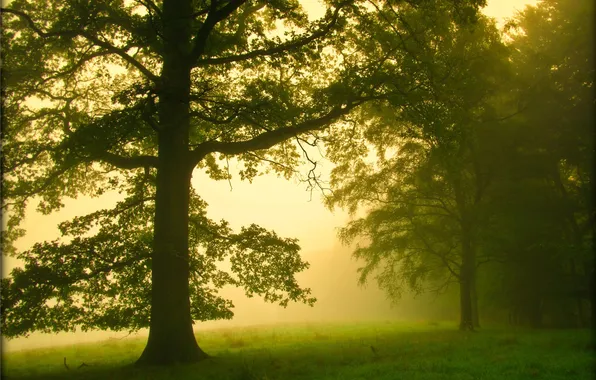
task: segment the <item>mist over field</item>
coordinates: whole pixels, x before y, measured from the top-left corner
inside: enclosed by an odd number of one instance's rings
[[[220,291],[220,295],[233,300],[235,317],[231,320],[196,322],[195,331],[211,329],[278,324],[297,323],[374,321],[439,320],[451,319],[456,326],[457,309],[441,298],[430,295],[405,294],[399,305],[392,305],[373,279],[365,286],[359,286],[357,269],[363,265],[351,256],[352,247],[342,246],[336,238],[337,226],[341,226],[348,215],[341,212],[332,213],[323,208],[316,193],[309,202],[310,196],[300,184],[273,177],[259,177],[251,184],[238,181],[232,182],[232,192],[227,182],[212,182],[203,190],[205,199],[218,199],[217,194],[226,193],[220,202],[209,202],[213,219],[226,218],[236,227],[253,222],[276,230],[281,236],[298,237],[303,248],[302,255],[311,267],[297,276],[302,286],[310,287],[317,300],[313,308],[302,304],[290,303],[287,308],[265,302],[259,297],[247,298],[241,289],[228,286]],[[80,343],[147,335],[146,329],[130,335],[126,332],[97,331],[53,334],[33,333],[27,338],[2,339],[3,349],[7,351]],[[57,232],[54,227],[60,220],[69,218],[71,213],[91,212],[93,205],[101,204],[104,208],[106,203],[81,200],[73,200],[63,212],[50,216],[41,216],[32,212],[29,233],[21,245],[36,239],[40,241],[53,239]],[[4,258],[3,273],[7,273],[16,262],[14,258]],[[44,230],[34,226],[47,226]]]
[[[588,0],[439,0],[435,1],[329,0],[69,0],[64,2],[16,0],[2,2],[1,68],[2,124],[2,259],[0,293],[2,375],[21,380],[187,378],[242,380],[421,379],[588,379],[596,348],[591,329],[596,325],[594,246],[596,231],[594,117],[594,5]]]
[[[373,283],[364,288],[357,285],[358,277],[356,271],[359,266],[356,261],[351,259],[349,248],[338,246],[334,251],[309,252],[311,267],[307,272],[300,276],[301,284],[312,288],[314,296],[318,299],[314,307],[292,303],[285,309],[278,306],[266,303],[257,297],[247,298],[240,289],[225,288],[219,293],[234,301],[235,317],[231,320],[196,322],[195,331],[199,332],[212,329],[283,324],[330,322],[409,321],[421,321],[425,322],[450,319],[456,327],[457,310],[440,298],[436,299],[432,296],[423,296],[405,295],[398,305],[392,306],[382,291]],[[9,351],[80,343],[147,335],[146,329],[130,335],[126,332],[110,332],[94,331],[83,333],[65,333],[51,334],[33,333],[27,338],[18,338],[8,341],[3,338],[3,349]]]
[[[195,330],[261,325],[309,322],[399,321],[410,320],[452,320],[455,327],[458,312],[456,307],[443,298],[429,295],[404,294],[403,299],[394,306],[372,278],[366,286],[359,286],[357,269],[363,265],[351,256],[354,246],[343,246],[337,238],[338,229],[350,218],[343,210],[330,211],[323,206],[320,193],[307,191],[305,185],[295,180],[286,180],[273,175],[258,177],[251,183],[237,179],[230,181],[211,181],[203,173],[195,173],[193,179],[199,193],[207,202],[209,216],[215,220],[227,219],[233,228],[254,223],[273,230],[283,237],[296,237],[302,249],[301,256],[310,263],[310,268],[297,275],[301,286],[310,287],[317,300],[314,307],[292,303],[285,309],[275,304],[266,303],[259,297],[247,298],[242,290],[229,286],[221,289],[220,294],[233,301],[235,315],[232,320],[196,322]],[[65,200],[66,207],[59,212],[47,216],[39,214],[31,206],[25,225],[28,234],[17,243],[17,249],[26,250],[36,242],[50,241],[59,237],[58,224],[73,217],[113,205],[118,199],[118,193],[109,193],[96,200],[84,197]],[[130,335],[126,332],[97,331],[49,334],[34,332],[28,338],[21,337],[9,340],[2,337],[3,350],[10,351],[72,344],[147,335],[147,330],[143,329]],[[18,259],[3,256],[2,275],[6,276],[18,263]],[[322,171],[328,175],[331,165],[327,162]],[[308,171],[306,164],[301,170]]]

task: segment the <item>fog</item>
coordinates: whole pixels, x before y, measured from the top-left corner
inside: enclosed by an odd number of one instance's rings
[[[253,223],[275,230],[279,236],[298,238],[302,249],[302,257],[311,264],[310,268],[297,276],[301,286],[311,288],[318,301],[313,308],[305,305],[291,304],[286,309],[274,304],[266,304],[259,297],[248,299],[241,289],[231,288],[222,289],[220,294],[234,301],[235,317],[231,320],[213,321],[197,323],[197,330],[212,328],[295,322],[436,319],[451,319],[455,322],[458,312],[439,299],[428,296],[415,298],[408,294],[394,307],[372,281],[366,288],[357,285],[359,263],[353,260],[350,253],[353,248],[342,246],[336,238],[337,228],[343,226],[350,219],[346,213],[339,211],[331,212],[322,205],[320,192],[308,193],[304,184],[294,180],[289,181],[272,175],[256,178],[252,184],[235,179],[230,183],[223,181],[217,182],[196,171],[193,180],[193,186],[209,205],[208,214],[212,220],[226,219],[234,229]],[[109,194],[99,199],[80,198],[76,200],[65,200],[66,207],[61,212],[46,216],[35,213],[32,206],[24,224],[28,234],[16,244],[19,250],[26,250],[36,242],[52,240],[58,237],[57,223],[72,217],[110,206],[118,200],[118,194]],[[73,344],[128,336],[126,332],[99,332],[86,333],[32,334],[27,338],[19,338],[8,341],[2,338],[2,350],[9,351],[54,345]],[[537,1],[500,1],[492,0],[484,11],[487,15],[496,17],[501,24],[503,17],[510,17],[514,11],[523,9],[525,4],[535,4]],[[19,263],[15,258],[3,257],[2,277],[6,276]],[[322,170],[324,179],[330,168],[328,163]],[[137,335],[144,335],[147,331],[141,331]],[[301,172],[309,171],[306,166]]]
[[[209,203],[208,214],[214,220],[227,219],[235,230],[243,225],[254,223],[276,231],[281,237],[295,237],[299,239],[302,250],[302,257],[311,264],[309,269],[297,275],[300,285],[311,288],[318,301],[314,307],[301,304],[291,304],[285,309],[275,304],[264,303],[258,296],[247,298],[242,289],[231,287],[223,288],[219,293],[235,302],[234,319],[228,320],[198,322],[195,329],[205,329],[267,324],[303,322],[424,319],[433,318],[433,305],[439,306],[439,301],[433,302],[428,299],[415,299],[408,295],[396,306],[392,306],[373,280],[365,287],[359,286],[357,268],[362,265],[351,257],[352,247],[342,246],[336,238],[337,229],[350,219],[346,213],[339,211],[331,212],[322,205],[320,192],[309,193],[304,184],[294,180],[287,180],[271,175],[256,178],[252,184],[234,179],[230,184],[225,181],[216,182],[195,171],[193,184],[201,196]],[[117,194],[109,194],[98,199],[81,198],[67,201],[64,210],[46,217],[35,212],[33,201],[24,226],[29,233],[17,243],[18,250],[25,250],[36,242],[59,238],[57,224],[74,216],[110,206],[118,200]],[[81,343],[129,336],[127,331],[113,332],[89,332],[49,334],[33,333],[27,338],[18,338],[7,341],[3,338],[3,350],[9,351],[56,345]],[[2,271],[5,277],[18,262],[13,258],[5,256]],[[147,331],[140,331],[137,335],[146,335]]]

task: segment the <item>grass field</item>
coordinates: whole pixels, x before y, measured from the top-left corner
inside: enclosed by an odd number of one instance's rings
[[[212,330],[202,332],[197,336],[200,346],[215,358],[194,365],[159,368],[139,369],[131,366],[141,353],[145,343],[144,339],[111,340],[98,343],[5,353],[2,363],[2,379],[98,379],[119,380],[145,379],[282,380],[302,379],[306,380],[393,379],[429,380],[434,379],[553,379],[593,379],[596,366],[594,345],[592,332],[587,330],[547,331],[485,329],[475,333],[459,333],[452,324],[379,322],[355,324],[305,324]],[[70,367],[68,371],[63,364],[65,356]],[[77,369],[82,362],[89,365]]]

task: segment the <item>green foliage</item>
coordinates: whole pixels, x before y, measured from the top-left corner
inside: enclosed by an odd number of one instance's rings
[[[509,26],[509,44],[513,49],[512,62],[516,70],[518,92],[525,111],[511,122],[512,127],[506,134],[512,142],[508,145],[508,159],[503,160],[499,181],[495,183],[487,213],[491,213],[493,227],[482,240],[485,249],[502,262],[491,269],[491,277],[500,287],[488,286],[493,297],[493,307],[509,307],[518,323],[539,326],[543,323],[565,327],[586,325],[589,314],[586,305],[592,302],[594,273],[593,240],[595,231],[593,194],[594,154],[593,128],[594,122],[593,84],[594,77],[593,22],[587,13],[594,11],[592,2],[544,1],[518,15]]]
[[[2,327],[4,336],[13,337],[27,334],[31,331],[72,331],[79,326],[84,331],[93,328],[117,330],[128,329],[133,331],[149,326],[151,271],[152,217],[154,213],[154,202],[152,198],[132,197],[118,203],[114,209],[98,211],[60,224],[60,230],[67,243],[56,241],[36,244],[29,250],[16,255],[26,264],[23,268],[17,268],[2,282]],[[300,288],[293,275],[309,267],[300,258],[297,240],[279,238],[275,233],[254,225],[244,227],[235,235],[224,220],[219,224],[206,217],[207,204],[194,193],[190,211],[190,258],[192,319],[201,321],[233,317],[232,302],[217,295],[217,289],[227,285],[244,287],[248,296],[255,294],[263,296],[265,300],[287,306],[289,301],[301,301],[312,305],[316,298],[309,297],[310,289]],[[219,264],[228,259],[231,265],[230,271],[222,270]]]
[[[335,79],[322,60],[321,47],[335,45],[336,26],[345,17],[340,8],[331,5],[325,17],[311,24],[297,1],[280,1],[247,4],[221,18],[222,4],[199,1],[188,2],[193,41],[172,40],[167,27],[173,25],[166,14],[169,2],[78,1],[57,2],[13,0],[3,14],[2,42],[3,62],[3,211],[8,213],[7,229],[2,231],[3,252],[13,254],[25,263],[2,283],[2,325],[4,336],[19,336],[35,330],[54,331],[95,328],[135,330],[149,325],[153,239],[160,142],[173,133],[165,130],[168,116],[160,115],[158,109],[172,96],[188,101],[189,129],[185,149],[196,154],[192,161],[178,163],[205,170],[214,180],[231,178],[223,163],[227,162],[226,144],[245,142],[272,131],[293,126],[324,114],[337,104],[327,101],[325,88]],[[259,294],[269,301],[287,305],[289,301],[315,302],[307,289],[300,288],[293,275],[309,266],[299,258],[297,242],[252,225],[234,234],[225,221],[216,224],[205,216],[206,204],[193,193],[189,211],[190,222],[188,235],[192,319],[201,320],[232,317],[231,302],[217,296],[217,289],[227,284],[245,287],[248,295]],[[13,242],[25,233],[19,226],[32,199],[38,201],[38,211],[48,214],[63,207],[62,198],[84,194],[94,197],[116,190],[127,195],[114,209],[99,211],[61,224],[62,239],[39,244],[24,252],[15,252]],[[296,133],[285,136],[262,147],[249,147],[232,152],[244,165],[239,177],[250,180],[263,171],[263,163],[271,163],[271,170],[289,177],[300,160],[295,145],[285,141]],[[180,52],[189,65],[190,89],[173,94],[166,92],[172,78],[161,77],[164,67]],[[290,28],[285,36],[274,36],[278,20]],[[217,264],[226,260],[232,264],[230,274],[220,269]],[[205,154],[200,144],[219,143]],[[210,29],[206,25],[215,17],[221,17]]]
[[[542,320],[552,325],[585,326],[594,283],[593,239],[595,231],[593,194],[594,124],[593,80],[594,68],[592,2],[545,1],[527,9],[511,21],[503,38],[491,21],[481,18],[471,27],[462,27],[438,10],[421,7],[397,13],[387,6],[378,12],[383,21],[366,42],[368,49],[377,50],[378,76],[384,84],[401,88],[400,94],[360,108],[344,124],[333,127],[327,146],[330,159],[338,164],[332,174],[333,195],[328,198],[328,206],[345,208],[356,218],[339,233],[345,244],[358,243],[353,255],[365,261],[360,280],[362,284],[372,275],[394,301],[406,287],[420,292],[430,283],[447,284],[453,279],[475,278],[464,273],[465,246],[469,247],[470,266],[479,268],[480,297],[495,314],[508,309],[516,323],[540,326]],[[429,29],[425,20],[436,20]]]
[[[361,270],[361,284],[376,271],[375,278],[391,299],[398,299],[404,287],[422,292],[425,283],[437,281],[445,285],[460,278],[462,247],[468,226],[476,228],[481,222],[481,201],[497,158],[486,155],[482,148],[490,143],[485,139],[493,126],[489,121],[497,111],[493,93],[508,72],[507,51],[491,21],[481,18],[473,26],[461,27],[435,9],[421,8],[409,13],[400,13],[397,20],[388,19],[384,29],[386,34],[401,38],[381,37],[381,41],[404,47],[405,52],[394,53],[395,49],[385,45],[386,54],[412,83],[392,83],[403,88],[407,101],[391,98],[383,103],[363,107],[353,121],[364,126],[360,130],[346,124],[328,144],[329,157],[338,164],[332,172],[333,195],[328,199],[330,207],[345,207],[354,215],[362,208],[366,215],[350,223],[339,235],[345,243],[363,239],[354,252],[355,256],[364,260],[366,264]],[[428,28],[426,22],[430,17],[435,21],[432,28]],[[408,38],[400,37],[403,32]]]

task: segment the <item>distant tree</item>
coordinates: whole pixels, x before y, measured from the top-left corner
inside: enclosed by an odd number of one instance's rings
[[[363,243],[357,247],[353,255],[366,261],[360,280],[363,284],[375,270],[378,283],[394,299],[399,297],[405,286],[420,291],[423,283],[432,276],[443,287],[454,280],[460,284],[461,329],[472,330],[478,324],[475,287],[477,260],[477,236],[483,222],[480,211],[486,189],[490,185],[492,171],[499,160],[488,154],[491,150],[491,133],[495,132],[497,117],[507,101],[496,96],[508,75],[507,52],[493,23],[482,17],[471,27],[461,27],[440,16],[437,9],[430,6],[396,16],[389,7],[383,9],[386,20],[384,33],[378,33],[377,39],[383,43],[388,56],[400,63],[400,73],[395,73],[396,81],[409,77],[415,102],[404,103],[400,98],[392,98],[382,104],[368,105],[358,111],[359,119],[352,122],[367,125],[359,135],[348,128],[329,143],[329,157],[339,165],[332,172],[332,194],[327,201],[330,206],[347,208],[354,216],[361,208],[367,215],[350,222],[339,235],[346,244],[361,238]],[[417,37],[406,40],[401,37],[406,29]],[[430,27],[423,21],[430,18],[438,20]]]
[[[328,1],[325,17],[311,23],[297,1],[85,0],[50,1],[38,0],[15,0],[2,9],[3,121],[3,211],[9,214],[2,247],[26,262],[2,282],[2,335],[15,337],[35,330],[50,331],[71,330],[75,327],[113,329],[149,327],[149,341],[137,364],[165,364],[196,361],[207,356],[195,342],[192,321],[230,317],[230,302],[218,297],[213,289],[228,283],[244,286],[249,296],[255,293],[283,305],[290,301],[313,302],[308,289],[299,288],[293,275],[307,266],[299,257],[296,240],[284,239],[255,225],[233,234],[225,222],[215,223],[205,217],[205,204],[191,189],[190,180],[195,167],[204,170],[214,179],[227,179],[226,158],[234,155],[244,166],[239,175],[248,181],[258,174],[263,161],[280,174],[289,175],[300,159],[294,138],[326,128],[365,102],[399,93],[378,75],[379,60],[375,50],[357,55],[350,55],[362,40],[357,32],[375,21],[374,12],[358,1]],[[63,207],[62,198],[80,195],[98,196],[114,189],[127,195],[115,208],[80,217],[60,226],[66,240],[39,244],[18,254],[11,244],[24,233],[19,227],[29,201],[38,200],[38,211],[48,214]],[[435,2],[442,16],[468,22],[483,0]],[[217,271],[216,262],[229,256],[233,274]],[[274,30],[282,22],[289,30],[280,36]]]
[[[519,14],[507,25],[509,45],[513,48],[512,60],[517,78],[517,90],[525,110],[511,121],[507,134],[510,140],[508,153],[502,163],[499,185],[492,188],[492,213],[496,226],[485,240],[496,254],[503,254],[503,267],[499,268],[503,290],[510,295],[506,298],[520,322],[539,327],[546,316],[563,313],[568,320],[573,316],[576,321],[560,321],[564,324],[585,325],[588,314],[585,305],[593,301],[595,214],[593,195],[594,177],[594,55],[593,1],[574,2],[545,0]]]

